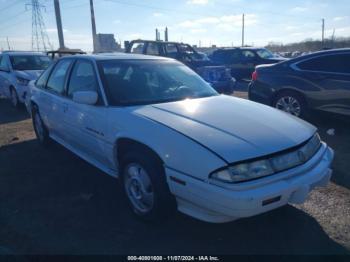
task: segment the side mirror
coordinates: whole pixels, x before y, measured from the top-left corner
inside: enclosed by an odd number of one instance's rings
[[[80,104],[93,105],[95,105],[96,104],[98,99],[98,95],[96,91],[77,91],[73,93],[73,101]]]

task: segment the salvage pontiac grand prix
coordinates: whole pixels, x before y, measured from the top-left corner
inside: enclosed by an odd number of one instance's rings
[[[225,222],[262,213],[290,203],[302,203],[315,186],[325,186],[331,177],[330,165],[333,159],[333,151],[321,140],[314,126],[278,110],[250,101],[219,94],[192,70],[174,59],[130,54],[119,54],[114,56],[84,55],[62,58],[50,66],[32,86],[31,107],[34,128],[39,142],[47,146],[52,139],[61,144],[85,160],[112,176],[120,178],[128,201],[135,214],[145,219],[156,220],[169,214],[176,209],[195,218],[210,222]]]

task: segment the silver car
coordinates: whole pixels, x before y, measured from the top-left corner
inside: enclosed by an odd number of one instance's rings
[[[4,96],[11,99],[13,106],[17,107],[21,104],[25,103],[27,92],[28,94],[28,85],[31,80],[35,80],[41,75],[42,71],[46,69],[51,62],[50,58],[42,53],[34,52],[5,51],[5,52],[0,53],[0,95]]]

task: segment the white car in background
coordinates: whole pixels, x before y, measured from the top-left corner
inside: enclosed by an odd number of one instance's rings
[[[40,75],[48,66],[51,62],[50,58],[42,53],[32,52],[7,51],[0,53],[0,94],[10,99],[14,107],[18,107],[20,104],[24,104],[26,101],[26,97],[28,93],[28,85],[31,80],[36,80]]]
[[[333,151],[325,143],[321,142],[314,126],[278,110],[246,100],[219,94],[194,72],[183,64],[172,59],[139,55],[119,54],[114,56],[78,56],[62,58],[41,75],[32,89],[31,103],[34,128],[40,144],[47,145],[53,139],[84,159],[112,176],[120,178],[129,203],[135,214],[146,219],[157,219],[171,213],[175,208],[184,213],[201,220],[218,223],[256,215],[290,203],[302,203],[314,186],[326,186],[331,176],[330,164],[333,158]]]

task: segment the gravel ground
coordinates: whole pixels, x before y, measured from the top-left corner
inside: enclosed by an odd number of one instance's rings
[[[35,254],[174,254],[198,253],[227,254],[350,254],[350,195],[349,168],[350,150],[349,125],[341,120],[326,116],[318,116],[310,120],[319,127],[322,138],[336,150],[333,181],[328,187],[314,190],[308,201],[298,206],[288,206],[254,217],[224,224],[207,224],[179,214],[159,225],[147,224],[134,218],[128,209],[119,188],[118,181],[104,174],[60,146],[55,144],[50,150],[41,148],[35,140],[30,120],[24,111],[12,109],[9,102],[0,98],[0,253]],[[326,132],[331,128],[335,128],[335,136],[329,136]],[[247,95],[242,92],[241,97]]]

